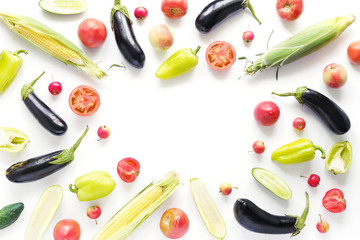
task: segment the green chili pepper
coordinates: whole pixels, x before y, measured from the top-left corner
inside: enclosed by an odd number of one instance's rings
[[[159,78],[162,79],[168,79],[176,77],[185,73],[193,69],[198,63],[198,58],[196,55],[199,50],[200,50],[200,46],[198,46],[196,50],[193,50],[189,48],[184,48],[176,52],[165,61],[158,69],[155,75]]]
[[[5,151],[14,153],[19,152],[25,148],[26,146],[30,141],[27,135],[15,128],[5,127],[0,127],[0,151]]]
[[[19,57],[18,54],[23,53],[27,54],[27,50],[20,50],[13,53],[7,50],[2,51],[2,52],[0,56],[0,94],[4,93],[6,90],[10,85],[12,83],[21,67],[23,62],[22,58]]]
[[[293,142],[285,145],[279,148],[272,153],[271,158],[272,160],[277,161],[283,164],[292,164],[299,163],[307,161],[309,161],[315,158],[315,151],[317,150],[321,151],[322,155],[321,158],[325,159],[326,157],[325,151],[320,147],[313,144],[310,140],[306,138],[303,138]]]
[[[333,172],[335,174],[342,174],[346,172],[347,172],[352,160],[352,147],[348,141],[343,142],[335,143],[331,148],[326,159],[325,165],[328,170]]]
[[[88,173],[81,176],[76,179],[74,185],[70,184],[69,187],[70,191],[77,194],[78,199],[81,201],[89,201],[101,198],[106,196],[111,193],[114,189],[116,184],[115,182],[107,172],[103,171],[95,171]]]

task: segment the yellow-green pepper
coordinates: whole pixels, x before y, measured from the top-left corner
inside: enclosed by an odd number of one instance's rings
[[[326,157],[325,151],[320,147],[315,145],[307,138],[303,138],[298,140],[291,143],[285,145],[279,148],[272,153],[271,158],[273,160],[279,162],[283,164],[292,164],[299,163],[307,161],[309,161],[315,158],[315,151],[317,150],[321,151],[322,155],[321,158],[325,159]]]
[[[76,179],[74,185],[70,184],[69,187],[70,191],[76,193],[79,200],[82,201],[89,201],[105,197],[113,191],[115,187],[116,183],[107,172],[103,171],[95,171],[88,173],[81,176]]]
[[[0,56],[0,94],[4,93],[6,90],[10,85],[12,83],[21,67],[23,62],[22,58],[19,57],[18,54],[23,53],[27,54],[27,50],[21,50],[14,52],[14,53],[7,50],[3,50]]]
[[[9,127],[0,127],[0,151],[5,151],[15,153],[22,151],[30,141],[27,135],[19,130],[15,128]]]
[[[348,141],[343,142],[335,143],[331,148],[326,159],[325,165],[328,170],[333,172],[335,174],[342,174],[346,172],[347,172],[352,160],[352,147]]]

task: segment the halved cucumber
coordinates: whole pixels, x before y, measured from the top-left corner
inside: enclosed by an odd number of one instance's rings
[[[203,182],[196,178],[192,178],[194,179],[190,179],[190,185],[191,189],[196,205],[201,216],[208,230],[211,235],[218,239],[224,239],[227,233],[226,226],[224,221],[217,207],[213,201],[211,197],[207,191]]]
[[[45,190],[42,195],[33,213],[26,231],[25,240],[41,239],[47,228],[54,216],[62,200],[63,192],[61,186],[57,185],[53,185]]]
[[[255,179],[261,184],[273,193],[280,198],[284,200],[290,200],[292,196],[292,192],[290,188],[287,183],[275,174],[265,169],[261,168],[253,168],[252,170],[252,174]]]
[[[88,3],[87,0],[39,0],[39,5],[42,9],[51,13],[63,15],[77,14],[86,11],[88,7]]]

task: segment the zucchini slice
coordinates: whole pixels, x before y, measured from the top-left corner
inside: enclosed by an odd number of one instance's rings
[[[280,198],[284,200],[287,200],[291,199],[292,195],[292,191],[286,182],[276,175],[268,170],[261,168],[256,167],[252,169],[252,176],[261,184],[273,193]]]
[[[190,179],[190,185],[191,189],[196,205],[201,216],[208,230],[211,235],[218,239],[224,239],[227,233],[226,226],[224,221],[217,207],[211,197],[207,191],[205,186],[202,181],[201,182],[198,178]]]
[[[54,216],[62,200],[63,192],[61,186],[57,185],[53,185],[45,190],[41,196],[39,201],[33,213],[26,231],[25,240],[41,239],[47,228]]]
[[[68,15],[81,13],[87,10],[88,8],[88,4],[87,0],[40,0],[39,2],[39,6],[44,10],[51,13],[55,14],[64,15]]]

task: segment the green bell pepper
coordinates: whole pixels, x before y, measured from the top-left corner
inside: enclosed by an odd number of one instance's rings
[[[272,153],[271,158],[274,161],[281,162],[279,163],[286,164],[292,164],[299,163],[307,161],[309,161],[315,158],[315,151],[317,150],[321,151],[322,155],[321,158],[325,159],[326,157],[325,151],[320,147],[315,145],[307,138],[303,138],[298,140],[291,143],[285,145],[279,148]]]
[[[7,50],[2,51],[2,52],[0,56],[0,94],[4,93],[6,90],[10,85],[12,83],[21,67],[23,62],[22,58],[19,57],[18,54],[23,53],[27,54],[27,50],[20,50],[13,53]]]
[[[5,151],[15,153],[22,151],[30,141],[27,135],[19,130],[15,128],[7,127],[0,127],[0,151]]]
[[[198,63],[198,58],[196,54],[200,50],[200,46],[198,46],[196,50],[193,50],[189,48],[184,48],[176,52],[165,61],[158,69],[155,75],[159,78],[162,79],[168,79],[176,77],[185,73],[193,69]]]
[[[88,173],[81,176],[76,179],[74,185],[70,184],[69,187],[70,191],[77,194],[78,199],[81,201],[89,201],[105,197],[113,191],[115,187],[116,183],[107,172],[103,171],[95,171]]]
[[[348,141],[343,142],[335,143],[331,148],[327,156],[325,164],[327,170],[331,171],[335,174],[342,174],[346,172],[347,172],[352,160],[352,147]]]

